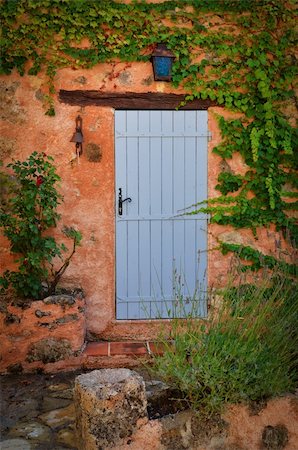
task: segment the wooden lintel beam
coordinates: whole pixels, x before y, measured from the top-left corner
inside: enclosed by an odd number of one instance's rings
[[[131,92],[123,93],[104,93],[93,90],[76,90],[70,91],[64,90],[60,90],[59,95],[59,101],[70,105],[83,106],[104,106],[111,107],[118,110],[157,110],[161,109],[166,110],[174,110],[177,108],[185,110],[206,110],[211,106],[216,106],[216,101],[196,99],[192,101],[188,101],[184,106],[180,106],[185,99],[185,95],[156,93],[135,93]]]

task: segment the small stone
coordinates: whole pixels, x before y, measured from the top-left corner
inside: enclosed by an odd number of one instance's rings
[[[62,391],[68,389],[69,387],[69,385],[65,383],[60,383],[58,384],[54,384],[47,387],[49,388],[46,388],[52,392]]]
[[[50,411],[56,409],[63,408],[68,407],[71,401],[70,399],[59,398],[55,397],[44,397],[41,409],[45,412]]]
[[[23,439],[11,439],[0,442],[0,446],[1,450],[31,450],[32,448],[31,444],[27,441]]]
[[[75,299],[72,295],[68,295],[62,294],[60,295],[55,295],[47,297],[44,300],[43,298],[43,303],[48,304],[58,304],[62,306],[70,306],[74,304],[75,304]]]
[[[47,388],[49,392],[48,396],[52,398],[61,399],[65,399],[72,400],[73,398],[73,388],[68,384],[64,383],[61,383],[57,384],[51,385]]]
[[[72,400],[73,398],[73,388],[71,388],[61,391],[54,392],[49,394],[50,396],[50,397],[58,399],[67,399]]]
[[[132,76],[130,72],[128,71],[123,71],[125,72],[121,72],[119,76],[119,82],[123,85],[130,85],[132,82]]]
[[[21,319],[17,315],[9,313],[8,313],[5,318],[4,323],[7,325],[15,324],[16,323],[20,323]]]
[[[47,339],[43,339],[31,345],[27,357],[27,361],[31,362],[36,361],[41,361],[45,364],[55,362],[60,360],[65,359],[72,355],[71,345],[68,339],[64,339],[49,338]]]
[[[77,321],[78,319],[78,315],[74,313],[75,314],[70,314],[66,315],[63,317],[56,319],[56,324],[61,324],[68,323],[73,321]]]
[[[229,232],[225,232],[218,235],[219,239],[225,243],[234,244],[240,245],[243,244],[243,238],[240,232],[234,231],[227,231]]]
[[[39,101],[43,102],[44,100],[44,94],[41,89],[37,89],[39,90],[36,90],[35,94],[35,98]]]
[[[63,426],[67,426],[75,421],[75,411],[73,403],[65,408],[57,409],[46,413],[39,416],[38,417],[40,420],[53,429],[59,427]]]
[[[162,391],[162,393],[170,388],[163,382],[159,380],[151,380],[145,382],[146,388],[146,394],[147,398],[149,398],[156,395],[156,394],[159,395]]]
[[[36,310],[35,313],[36,317],[41,318],[41,317],[50,316],[51,314],[51,312],[44,312],[40,310]]]
[[[74,431],[68,428],[67,429],[63,429],[58,432],[57,435],[57,442],[62,445],[66,445],[64,446],[75,448],[77,443],[76,440],[76,436]]]
[[[82,76],[80,76],[74,79],[75,82],[83,85],[87,83],[87,81],[86,77]]]
[[[56,329],[58,325],[57,325],[55,321],[53,322],[38,322],[38,326],[50,329],[50,330],[55,329]]]
[[[58,285],[56,288],[56,295],[51,297],[68,296],[74,297],[75,301],[82,300],[85,296],[83,289],[80,287],[75,287],[74,288],[73,283],[63,283],[63,285]]]
[[[26,423],[20,423],[18,424],[10,430],[9,435],[11,437],[23,437],[29,440],[40,442],[48,442],[51,437],[51,431],[48,427],[37,422],[30,422]]]

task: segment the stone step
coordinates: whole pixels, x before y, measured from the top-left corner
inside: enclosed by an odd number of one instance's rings
[[[152,353],[157,354],[162,354],[162,344],[158,344],[150,341],[97,341],[95,342],[90,342],[87,344],[83,354],[84,357],[106,357],[129,356],[138,357],[151,355]]]

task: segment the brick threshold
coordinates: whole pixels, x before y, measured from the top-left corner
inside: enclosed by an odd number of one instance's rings
[[[96,342],[91,342],[87,343],[86,347],[83,353],[84,356],[91,357],[103,357],[126,356],[148,356],[152,354],[162,354],[162,344],[158,344],[151,341],[98,341]]]

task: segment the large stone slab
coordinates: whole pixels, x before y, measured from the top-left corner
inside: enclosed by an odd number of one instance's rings
[[[0,449],[3,450],[31,450],[32,448],[31,444],[25,440],[23,439],[11,439],[3,441],[0,444]]]
[[[145,389],[145,384],[143,378],[135,372],[128,369],[104,369],[93,371],[87,374],[81,375],[76,378],[74,394],[77,422],[78,442],[80,450],[96,450],[114,448],[123,443],[125,439],[132,435],[138,426],[137,422],[147,416],[147,403]]]
[[[12,438],[23,438],[30,441],[39,442],[50,442],[51,438],[51,430],[47,426],[35,421],[27,422],[15,424],[17,425],[11,429],[8,436]],[[0,446],[1,449],[1,443]]]
[[[71,404],[70,405],[64,408],[60,408],[55,410],[52,410],[37,417],[45,424],[53,429],[56,429],[60,427],[65,427],[69,425],[75,421],[75,411],[74,406],[75,405]]]

